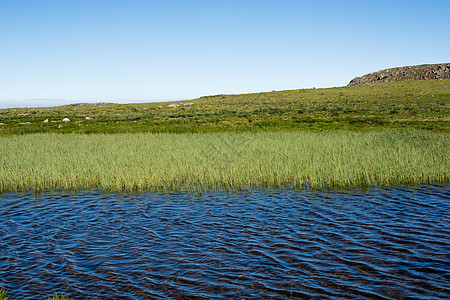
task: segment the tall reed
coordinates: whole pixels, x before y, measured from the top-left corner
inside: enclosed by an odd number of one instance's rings
[[[28,191],[94,189],[119,191],[148,190],[174,190],[179,189],[210,190],[221,189],[236,190],[271,187],[311,188],[315,189],[368,187],[377,186],[449,183],[449,135],[422,131],[395,130],[368,133],[338,132],[220,133],[202,134],[118,134],[114,135],[100,134],[87,135],[67,134],[40,134],[20,136],[0,137],[0,191]]]

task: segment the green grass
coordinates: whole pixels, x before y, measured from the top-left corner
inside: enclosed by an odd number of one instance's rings
[[[9,298],[7,295],[6,291],[0,289],[0,300],[8,300]]]
[[[179,134],[95,134],[89,135],[67,134],[36,134],[32,135],[0,137],[0,191],[27,191],[88,189],[122,191],[170,190],[184,189],[191,190],[243,190],[257,188],[283,187],[320,189],[449,183],[449,157],[450,141],[448,135],[429,131],[407,130],[389,130],[385,131],[364,133],[350,132],[290,132]]]
[[[46,300],[70,300],[70,298],[61,294],[55,293],[54,292],[53,296],[46,298]]]
[[[397,128],[423,129],[450,133],[450,79],[446,80],[427,80],[395,82],[368,86],[359,86],[318,89],[305,89],[235,95],[221,95],[207,96],[192,100],[170,102],[135,104],[117,104],[55,107],[47,108],[0,109],[0,136],[35,133],[107,133],[158,132],[172,133],[237,132],[250,132],[306,130],[323,131],[327,130],[374,131]],[[72,121],[67,123],[61,121],[67,117]],[[47,118],[49,123],[43,123]]]
[[[58,295],[57,293],[54,293],[54,295],[50,297],[46,298],[46,300],[69,300],[69,298],[65,296],[61,295],[63,294]],[[2,290],[0,290],[0,300],[7,300],[10,298],[7,295],[6,291]]]

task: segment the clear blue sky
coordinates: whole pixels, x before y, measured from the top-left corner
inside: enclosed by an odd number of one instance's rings
[[[344,86],[355,76],[390,67],[430,63],[450,62],[450,0],[379,0],[375,1],[357,0],[98,0],[0,0],[0,107],[52,105],[79,102],[135,102],[197,98],[202,95],[255,92],[316,87]]]

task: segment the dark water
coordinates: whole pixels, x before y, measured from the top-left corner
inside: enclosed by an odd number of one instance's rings
[[[76,299],[229,298],[259,298],[282,299],[290,298],[395,299],[441,299],[450,297],[450,186],[439,187],[395,188],[382,190],[341,192],[279,191],[254,192],[246,195],[210,194],[199,196],[188,194],[121,195],[90,192],[74,194],[49,193],[38,196],[8,194],[0,196],[0,288],[6,289],[11,299],[41,299],[55,292],[61,292]]]

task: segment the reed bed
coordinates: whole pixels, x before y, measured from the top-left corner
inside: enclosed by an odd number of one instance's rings
[[[361,133],[351,132],[292,132],[240,133],[172,134],[153,134],[145,133],[108,135],[104,134],[81,135],[75,134],[36,134],[32,135],[0,137],[0,191],[28,191],[89,189],[124,192],[128,191],[191,190],[240,190],[281,187],[318,189],[371,187],[396,185],[445,184],[449,182],[449,136],[445,134],[413,130],[389,130],[378,132]]]

